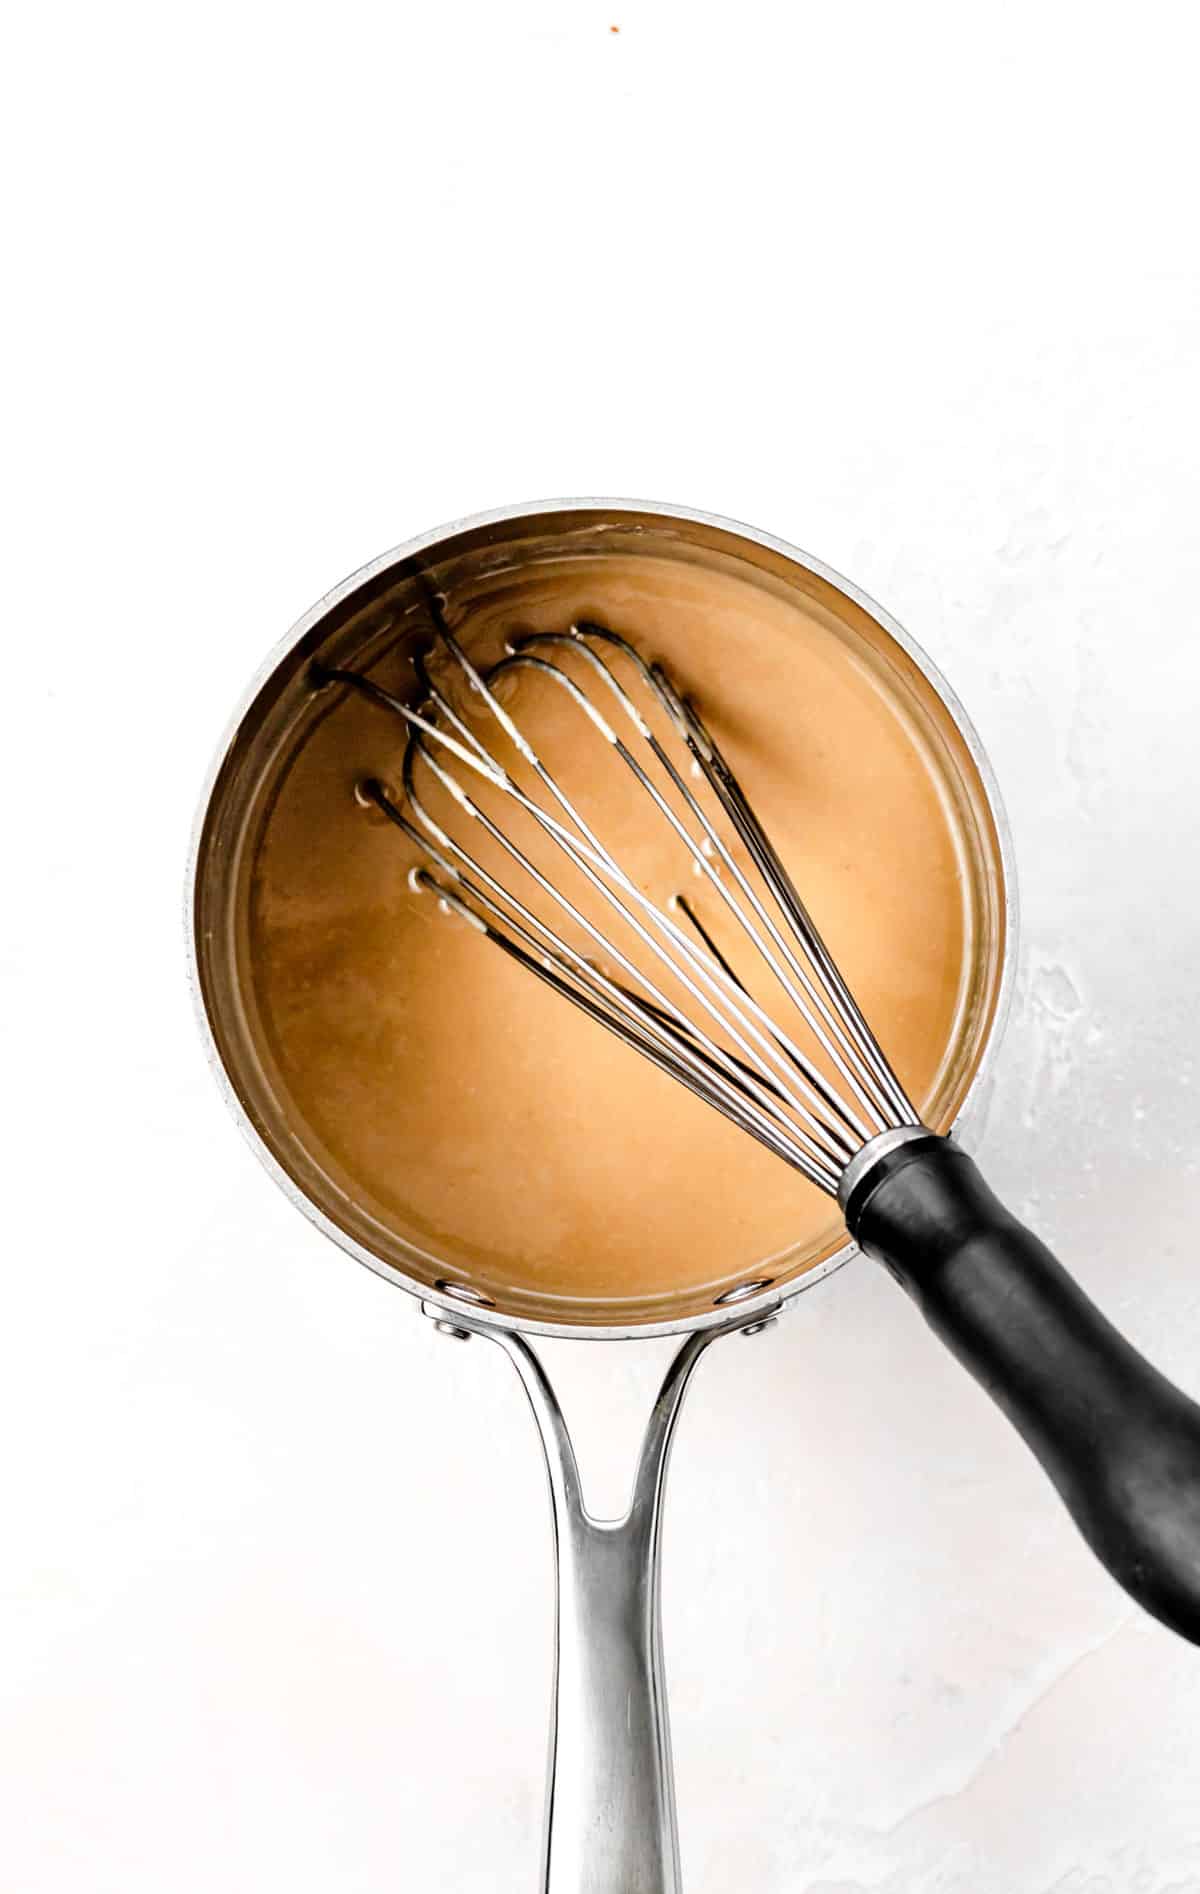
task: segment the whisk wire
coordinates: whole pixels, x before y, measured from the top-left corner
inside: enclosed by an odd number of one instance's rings
[[[711,1017],[728,1032],[759,1075],[753,1077],[712,1040],[706,1038],[709,1055],[729,1069],[739,1071],[761,1104],[788,1124],[788,1112],[803,1119],[806,1131],[794,1133],[807,1139],[807,1131],[830,1137],[827,1126],[772,1082],[763,1060],[755,1054],[736,1025],[731,1026],[717,1007],[609,889],[598,872],[605,864],[590,846],[577,841],[512,783],[507,790],[578,866],[579,870]],[[493,841],[606,953],[610,956],[664,1008],[694,1033],[694,1027],[638,964],[576,906],[472,799],[421,741],[413,749],[465,812],[477,820]],[[474,873],[487,879],[504,899],[517,906],[512,890],[493,881],[481,863],[437,825],[430,825]],[[430,818],[407,769],[406,789],[418,818],[428,823]],[[683,937],[630,882],[627,886],[637,902]],[[558,946],[563,945],[559,936],[546,929]],[[710,979],[706,969],[698,967],[703,978]],[[761,1080],[767,1080],[768,1091],[764,1092]],[[764,1043],[762,1034],[750,1033]],[[782,1096],[782,1107],[773,1102]],[[691,958],[691,944],[684,941]]]
[[[367,795],[445,876],[414,868],[411,882],[483,934],[514,960],[831,1195],[853,1154],[882,1130],[920,1123],[745,793],[696,707],[624,637],[590,622],[516,639],[500,661],[481,674],[443,620],[435,644],[513,748],[549,805],[517,780],[430,671],[424,652],[414,662],[422,697],[417,708],[350,668],[314,668],[314,683],[343,683],[402,719],[409,733],[402,768],[404,807],[377,781],[363,785]],[[645,795],[785,996],[850,1094],[848,1099],[759,1000],[682,892],[668,904],[687,927],[640,889],[593,828],[501,700],[496,687],[519,672],[561,689]],[[463,785],[462,769],[520,810],[583,880],[685,996],[681,1005],[605,926],[589,916]],[[418,762],[468,819],[619,972],[616,978],[581,951],[433,815],[416,784]],[[771,908],[662,740],[595,644],[630,664],[637,682],[685,747],[692,776],[706,783],[776,910]],[[578,679],[539,653],[550,650],[574,653],[632,727],[629,742],[618,733]],[[629,745],[645,744],[662,784]]]
[[[508,950],[513,944],[477,911],[481,908],[528,945],[512,954],[542,978],[553,968],[558,977],[548,982],[578,1001],[590,1013],[670,1072],[678,1059],[689,1075],[683,1082],[790,1162],[823,1185],[836,1179],[829,1153],[777,1111],[763,1111],[743,1095],[747,1082],[757,1098],[763,1093],[753,1075],[704,1037],[680,1012],[634,996],[573,949],[430,818],[411,787],[407,797],[420,819],[430,824],[430,834],[411,825],[380,783],[367,783],[367,795],[458,885],[452,891],[426,875],[424,883],[451,908]],[[614,948],[609,951],[655,994],[658,990]],[[457,862],[444,853],[433,836],[437,835]],[[784,1101],[780,1089],[768,1087],[778,1101]],[[477,884],[457,863],[479,876]]]
[[[879,1130],[887,1128],[896,1101],[873,1067],[842,1028],[729,849],[727,844],[653,732],[646,726],[619,683],[583,641],[585,636],[601,636],[636,659],[645,683],[668,711],[685,741],[689,742],[686,709],[626,642],[614,634],[583,625],[573,634],[538,634],[520,641],[520,649],[551,642],[577,649],[590,658],[639,726],[666,775],[703,828],[722,864],[728,869],[787,964],[791,977],[777,963],[702,850],[679,828],[697,865],[732,912],[824,1050]],[[836,1110],[860,1141],[868,1135],[859,1119],[847,1111],[838,1100]],[[705,773],[709,758],[690,744],[696,767]],[[710,755],[718,755],[710,738],[705,737]],[[810,1064],[799,1054],[801,1070]],[[796,989],[793,980],[799,981],[804,997]]]
[[[728,907],[774,971],[823,1043],[819,1028],[795,994],[703,848],[689,832],[663,794],[619,737],[613,741],[616,753],[684,845],[694,865]],[[712,953],[710,941],[703,940],[707,959],[715,959],[726,979],[731,982],[795,1068],[803,1074],[819,1107],[840,1121],[830,1126],[835,1135],[843,1136],[848,1129],[862,1140],[869,1135],[862,1123],[838,1102],[835,1109],[820,1092],[821,1076],[799,1047],[781,1030],[780,1025],[756,1004],[743,983],[735,978],[727,962]],[[689,790],[664,757],[679,789],[735,873],[736,865]],[[582,696],[574,682],[555,666],[542,665],[538,668],[568,689],[576,700]],[[677,944],[703,972],[705,962],[677,928],[673,933]],[[519,656],[496,668],[495,676],[521,663]],[[664,919],[660,909],[652,909],[656,923]],[[602,850],[606,862],[613,862],[608,850]],[[596,841],[590,830],[585,830],[591,840]],[[657,743],[647,730],[649,741]]]

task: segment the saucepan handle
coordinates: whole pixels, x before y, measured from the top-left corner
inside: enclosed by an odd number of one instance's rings
[[[629,1511],[622,1520],[596,1521],[584,1508],[575,1456],[559,1404],[538,1356],[522,1337],[467,1314],[447,1322],[444,1310],[426,1307],[448,1333],[482,1334],[505,1349],[521,1378],[542,1437],[551,1495],[557,1570],[555,1669],[541,1884],[542,1894],[680,1894],[680,1871],[661,1632],[660,1555],[664,1487],[675,1425],[693,1369],[710,1341],[732,1329],[763,1323],[762,1311],[687,1337],[670,1364],[645,1432]]]
[[[929,1324],[1002,1409],[1038,1457],[1089,1545],[1117,1581],[1148,1611],[1192,1642],[1200,1642],[1200,1407],[1169,1382],[1110,1324],[1037,1237],[1008,1212],[988,1188],[974,1162],[954,1144],[932,1135],[899,1146],[868,1170],[845,1206],[848,1227],[864,1252],[883,1263],[917,1303]]]

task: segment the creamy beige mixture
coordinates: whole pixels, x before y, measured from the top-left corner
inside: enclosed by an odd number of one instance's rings
[[[683,1290],[706,1298],[794,1251],[787,1267],[816,1260],[843,1240],[837,1208],[802,1178],[410,887],[415,850],[385,819],[356,802],[355,783],[374,773],[398,790],[405,732],[399,719],[355,696],[328,692],[330,707],[282,781],[253,862],[249,932],[252,979],[266,1037],[294,1121],[356,1202],[431,1257],[430,1273],[466,1275],[501,1298],[536,1296],[544,1313],[635,1302],[648,1318]],[[909,692],[926,688],[889,671],[823,599],[776,595],[733,574],[623,553],[550,566],[483,587],[474,603],[451,598],[449,616],[472,653],[494,659],[513,630],[560,629],[583,616],[624,632],[695,694],[916,1105],[924,1109],[937,1091],[963,1005],[978,924],[960,819],[945,786],[953,773]],[[682,887],[680,849],[599,755],[562,693],[531,691],[524,710],[560,761],[569,756],[590,819],[656,900]],[[411,661],[396,650],[374,667],[376,681],[411,693]],[[707,897],[696,878],[683,888],[704,911]]]

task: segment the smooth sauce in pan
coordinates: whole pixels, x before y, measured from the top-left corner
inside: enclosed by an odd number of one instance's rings
[[[790,1253],[788,1271],[830,1252],[842,1239],[837,1209],[817,1189],[584,1017],[408,883],[415,852],[396,829],[355,801],[354,784],[372,773],[397,786],[405,733],[399,719],[351,694],[337,698],[289,766],[261,831],[249,878],[249,963],[260,1024],[292,1123],[352,1199],[451,1274],[458,1270],[511,1306],[525,1298],[544,1315],[636,1305],[648,1319],[682,1292],[710,1296]],[[945,762],[904,692],[821,600],[779,595],[728,572],[699,569],[681,560],[619,553],[511,573],[450,606],[458,635],[481,660],[498,655],[511,630],[557,630],[586,617],[625,633],[695,695],[919,1110],[935,1092],[962,1009],[976,931],[958,816],[946,791]],[[665,896],[679,861],[612,773],[598,772],[588,815],[619,842],[642,884]],[[404,687],[407,659],[381,660],[376,680]],[[577,717],[552,691],[540,714]]]

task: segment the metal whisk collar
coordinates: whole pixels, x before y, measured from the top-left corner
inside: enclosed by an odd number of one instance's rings
[[[729,764],[693,703],[624,637],[590,622],[566,630],[514,639],[506,657],[482,674],[444,624],[416,668],[423,699],[417,708],[353,670],[321,669],[313,681],[345,684],[403,719],[408,729],[401,799],[373,778],[360,791],[415,843],[431,866],[415,868],[410,879],[536,976],[833,1196],[853,1156],[882,1133],[921,1123]],[[667,824],[690,866],[747,943],[773,1004],[763,1005],[682,892],[661,906],[643,891],[615,858],[500,699],[504,681],[522,674],[556,690],[621,762],[650,819]],[[517,841],[492,809],[497,800],[525,817],[550,846],[549,855],[599,898],[599,920]],[[433,653],[441,653],[494,734],[489,746],[430,671]],[[421,790],[419,766],[444,795],[451,815],[439,821]],[[496,753],[506,742],[516,754],[524,779]],[[582,667],[581,681],[553,659],[564,652]],[[712,811],[692,786],[702,781],[712,793]]]

